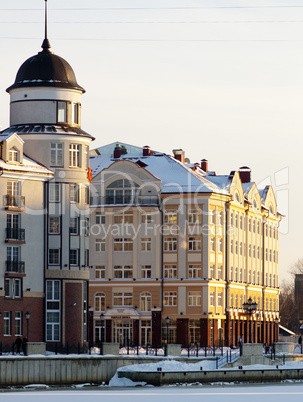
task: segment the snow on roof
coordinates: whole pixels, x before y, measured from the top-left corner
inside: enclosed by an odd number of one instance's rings
[[[243,190],[245,194],[248,194],[254,183],[255,182],[249,182],[247,183],[242,183]]]
[[[123,155],[118,159],[114,159],[109,155],[92,156],[90,159],[90,166],[93,171],[93,177],[116,161],[125,160],[130,160],[136,163],[140,160],[146,164],[145,169],[151,173],[154,176],[160,179],[162,183],[161,190],[162,193],[199,192],[201,193],[206,192],[212,192],[224,194],[228,194],[228,192],[223,188],[218,187],[215,183],[211,182],[208,177],[194,171],[169,155],[158,153],[143,157],[142,155],[134,154],[129,154]]]
[[[10,171],[31,172],[51,175],[55,174],[53,172],[37,162],[28,157],[24,155],[23,156],[23,164],[17,164],[7,163],[4,161],[0,159],[0,168],[4,170]]]
[[[220,188],[224,190],[229,191],[231,180],[230,176],[228,175],[221,175],[215,176],[209,175],[208,177],[207,175],[207,180],[211,181],[213,183]]]

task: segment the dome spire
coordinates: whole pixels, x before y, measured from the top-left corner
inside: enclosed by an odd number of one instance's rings
[[[51,47],[49,41],[47,37],[47,0],[45,0],[45,37],[42,44],[43,51],[48,51],[50,48]]]

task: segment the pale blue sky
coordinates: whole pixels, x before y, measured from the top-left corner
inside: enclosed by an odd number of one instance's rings
[[[281,278],[285,278],[290,264],[303,255],[302,246],[302,179],[301,167],[303,143],[302,137],[303,123],[302,111],[303,101],[303,1],[220,0],[85,0],[48,0],[49,14],[49,39],[54,52],[67,60],[75,71],[78,83],[87,90],[82,99],[82,128],[96,137],[93,148],[117,140],[140,146],[147,145],[170,154],[173,148],[183,148],[193,163],[207,157],[210,169],[225,174],[246,164],[252,168],[252,179],[259,183],[268,183],[270,179],[279,195],[281,213],[287,214],[280,237],[280,266]],[[1,65],[0,88],[0,127],[5,128],[9,123],[9,97],[4,90],[13,83],[17,71],[22,62],[39,51],[43,37],[44,0],[11,0],[0,5],[0,43]]]

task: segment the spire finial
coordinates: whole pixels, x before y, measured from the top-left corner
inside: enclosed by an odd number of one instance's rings
[[[43,50],[47,50],[51,48],[49,41],[47,37],[47,0],[45,0],[45,37],[43,42],[42,45]]]

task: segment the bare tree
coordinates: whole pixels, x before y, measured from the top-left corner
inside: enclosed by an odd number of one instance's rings
[[[296,274],[303,274],[303,258],[298,258],[298,260],[290,266],[289,272],[292,276],[294,280]]]
[[[281,325],[296,333],[298,332],[298,322],[299,324],[298,315],[298,308],[297,304],[295,300],[294,285],[294,281],[290,282],[284,281],[281,285],[281,291],[279,299],[280,309],[279,309]]]

